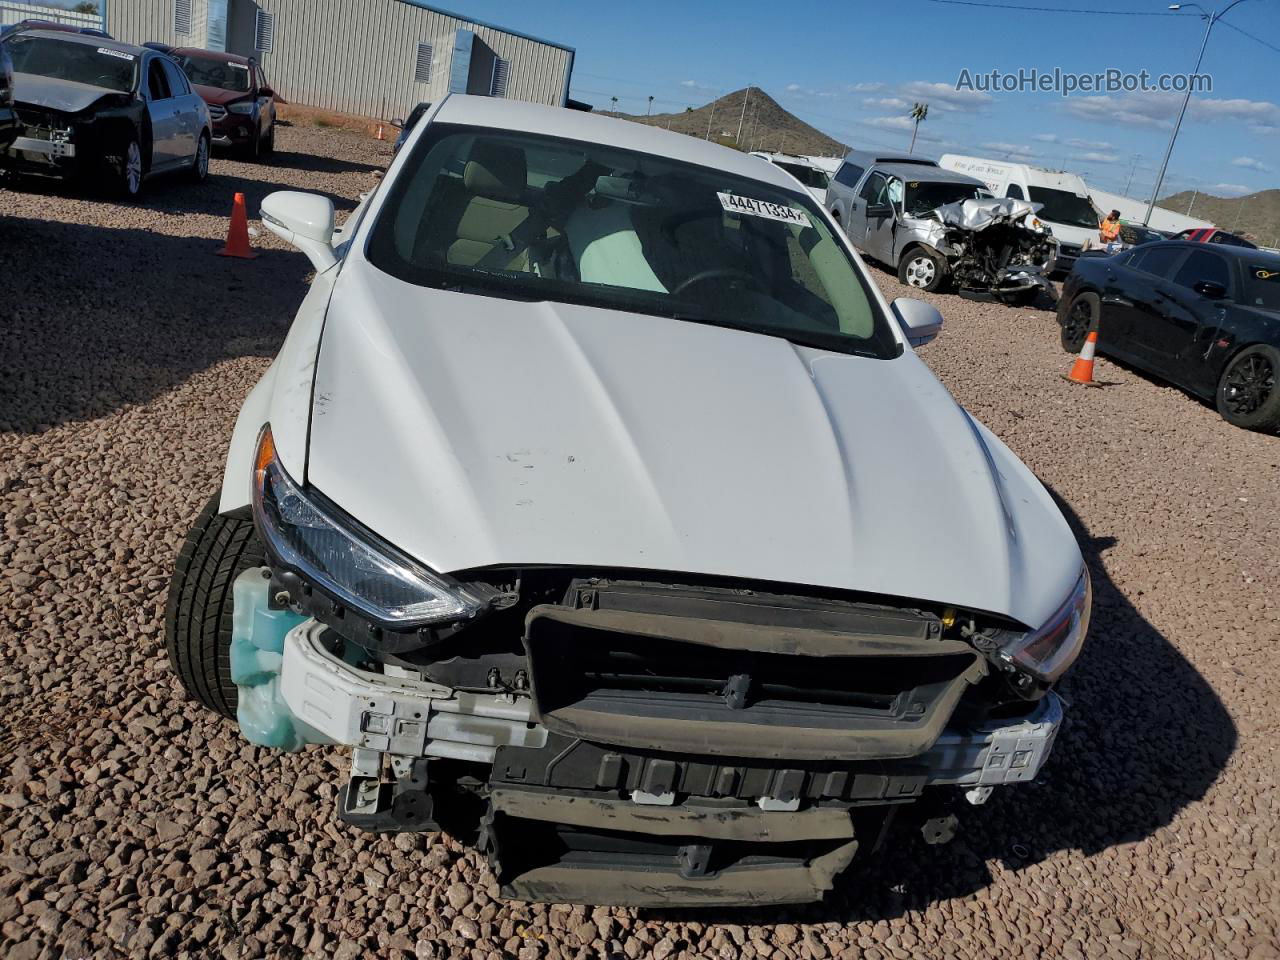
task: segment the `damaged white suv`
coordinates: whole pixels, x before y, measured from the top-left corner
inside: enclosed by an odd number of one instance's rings
[[[238,721],[251,742],[293,750],[312,742],[350,748],[351,772],[337,811],[349,824],[375,831],[451,830],[480,844],[506,897],[632,905],[805,901],[820,897],[859,849],[871,850],[892,813],[913,800],[956,796],[981,804],[995,787],[1035,777],[1063,720],[1053,683],[1078,655],[1089,621],[1090,581],[1070,530],[1047,492],[1005,446],[957,405],[911,348],[937,334],[941,317],[916,300],[884,301],[840,231],[791,177],[745,154],[634,123],[496,99],[450,96],[428,112],[374,194],[335,232],[327,198],[275,193],[262,202],[262,222],[309,255],[318,273],[277,358],[243,405],[222,482],[179,556],[167,613],[167,645],[175,671],[196,699]],[[924,803],[931,839],[942,839],[953,821]]]

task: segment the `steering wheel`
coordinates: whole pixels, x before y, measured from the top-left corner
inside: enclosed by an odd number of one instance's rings
[[[760,292],[766,292],[757,277],[745,271],[733,268],[711,268],[699,272],[688,277],[676,286],[671,292],[672,297],[681,294],[694,285],[713,279],[735,279],[743,281]]]

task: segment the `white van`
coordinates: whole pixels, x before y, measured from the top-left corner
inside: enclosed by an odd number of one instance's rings
[[[1060,245],[1060,254],[1051,274],[1065,275],[1086,243],[1097,247],[1099,223],[1103,216],[1091,200],[1088,187],[1079,175],[1022,164],[946,153],[938,162],[942,168],[963,173],[983,181],[996,197],[1008,197],[1043,204],[1037,217],[1050,228]]]

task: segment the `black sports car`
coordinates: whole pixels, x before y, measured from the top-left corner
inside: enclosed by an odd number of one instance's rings
[[[1207,245],[1185,241],[1161,241],[1108,257],[1079,259],[1064,285],[1057,312],[1064,350],[1079,352],[1091,327],[1098,330],[1098,350],[1157,375],[1194,394],[1215,401],[1220,414],[1232,424],[1252,430],[1274,431],[1280,428],[1280,255],[1241,247]]]

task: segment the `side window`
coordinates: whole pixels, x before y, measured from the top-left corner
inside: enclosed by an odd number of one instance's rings
[[[1182,247],[1161,247],[1152,248],[1144,252],[1140,258],[1135,258],[1132,266],[1145,272],[1168,278],[1174,266],[1180,259],[1184,251]]]
[[[164,59],[155,61],[162,65],[169,88],[174,96],[184,96],[191,93],[188,80],[176,63],[169,60]]]
[[[835,180],[839,183],[852,189],[856,187],[866,168],[847,162],[840,167],[835,176]]]
[[[1191,289],[1197,282],[1206,281],[1219,284],[1229,291],[1231,286],[1230,281],[1230,272],[1227,262],[1221,257],[1207,251],[1196,250],[1190,255],[1179,269],[1174,279],[1174,284]]]
[[[1013,198],[1019,200],[1026,200],[1022,188],[1017,184],[1010,184],[1007,189],[1006,194],[1006,198]]]
[[[155,101],[167,99],[172,96],[164,69],[164,65],[161,59],[154,56],[150,61],[147,74],[148,84],[148,89],[151,99]]]
[[[886,181],[884,175],[874,172],[866,181],[859,192],[859,197],[866,201],[868,205],[885,202],[885,189]]]

